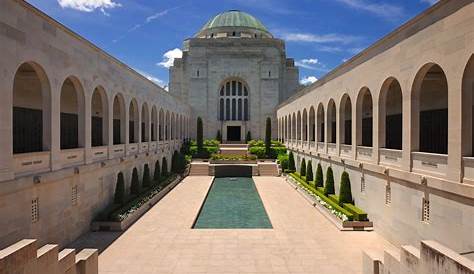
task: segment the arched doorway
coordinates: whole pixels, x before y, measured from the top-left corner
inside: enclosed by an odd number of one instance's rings
[[[121,94],[117,94],[114,98],[113,107],[113,144],[115,145],[124,144],[125,142],[125,103],[122,95]]]
[[[389,78],[383,83],[379,100],[379,121],[380,147],[384,148],[400,150],[402,149],[403,119],[402,102],[403,104],[402,91],[399,82],[394,78]]]
[[[335,103],[333,99],[331,99],[328,104],[327,113],[328,111],[327,118],[327,124],[328,130],[327,128],[328,139],[328,143],[336,144],[336,107]]]
[[[131,144],[140,142],[139,141],[139,116],[138,105],[135,99],[132,99],[129,106],[129,143]]]
[[[474,135],[473,131],[474,127],[474,116],[473,118],[474,110],[474,55],[472,55],[466,66],[463,77],[462,90],[462,113],[463,117],[462,134],[462,142],[463,156],[474,156]]]
[[[242,79],[236,78],[232,78],[224,81],[219,88],[219,105],[218,118],[221,122],[221,131],[223,134],[223,140],[227,142],[240,142],[242,141],[247,130],[246,123],[250,118],[249,109],[249,89],[247,84]]]
[[[321,142],[325,142],[325,113],[323,104],[322,103],[318,105],[317,114],[317,141],[323,143]]]
[[[12,125],[13,151],[14,154],[46,151],[50,149],[51,132],[50,121],[50,85],[44,70],[38,65],[34,63],[25,63],[20,66],[15,74],[13,85]]]
[[[347,145],[351,145],[352,143],[352,107],[350,98],[346,93],[342,98],[340,105],[340,138],[341,144]]]
[[[371,93],[368,88],[362,88],[357,98],[357,145],[365,147],[372,147],[373,143],[373,102]]]
[[[82,147],[84,147],[84,97],[82,88],[77,78],[73,77],[68,77],[64,82],[61,89],[60,100],[60,145],[61,149],[72,149]]]
[[[105,91],[102,87],[97,87],[93,93],[91,104],[91,143],[92,147],[102,146],[107,145],[108,139],[108,100]]]

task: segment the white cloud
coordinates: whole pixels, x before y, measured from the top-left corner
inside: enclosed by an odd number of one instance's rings
[[[437,0],[420,0],[421,2],[431,4],[429,5],[433,5],[437,3],[439,1]]]
[[[59,5],[63,8],[69,8],[85,12],[92,12],[98,9],[104,14],[107,15],[109,14],[105,10],[123,6],[119,3],[113,1],[115,0],[57,0]]]
[[[396,5],[385,3],[373,3],[367,0],[335,0],[355,9],[365,11],[376,15],[382,17],[389,19],[397,19],[404,15],[404,12],[402,7]],[[423,0],[426,1],[428,0]]]
[[[168,90],[168,87],[166,83],[162,80],[150,74],[145,72],[138,69],[133,69],[137,72],[149,80],[162,87],[166,90]]]
[[[177,48],[170,50],[163,54],[163,61],[158,63],[157,64],[157,65],[165,68],[171,68],[169,67],[173,66],[174,60],[176,58],[182,58],[182,50],[178,48]]]
[[[304,59],[295,61],[295,65],[299,67],[311,70],[319,71],[323,72],[327,72],[329,71],[326,66],[325,64],[321,63],[318,59],[314,58],[307,58],[309,59]]]
[[[300,84],[305,85],[309,85],[319,80],[314,76],[308,76],[306,77],[305,77],[300,80]]]
[[[319,60],[315,58],[310,58],[312,59],[303,59],[302,58],[301,63],[308,64],[318,64],[319,62]]]
[[[146,22],[149,23],[154,20],[165,15],[169,12],[169,10],[166,10],[159,12],[152,15],[146,18]]]
[[[336,33],[330,34],[325,34],[323,35],[307,33],[282,33],[282,38],[287,41],[294,42],[301,42],[324,43],[336,43],[347,44],[359,41],[361,37],[349,35],[335,34]]]

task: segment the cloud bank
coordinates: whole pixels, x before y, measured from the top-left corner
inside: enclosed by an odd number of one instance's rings
[[[68,8],[85,12],[92,12],[96,10],[100,10],[103,14],[108,15],[106,11],[107,9],[111,9],[123,6],[119,3],[115,2],[112,0],[57,0],[59,5],[63,8]]]

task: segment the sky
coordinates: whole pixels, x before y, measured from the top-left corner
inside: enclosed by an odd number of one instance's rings
[[[437,2],[436,0],[209,0],[26,0],[30,3],[143,75],[162,86],[168,86],[169,66],[173,64],[173,59],[181,57],[181,50],[184,39],[194,36],[206,22],[221,12],[233,9],[241,10],[249,13],[260,20],[274,36],[285,40],[287,57],[294,58],[296,63],[300,68],[300,83],[310,84],[375,42],[408,20]]]

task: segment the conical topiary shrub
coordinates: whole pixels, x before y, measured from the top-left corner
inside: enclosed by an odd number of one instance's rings
[[[323,174],[322,167],[320,163],[318,163],[316,174],[315,185],[316,188],[325,186],[324,185],[324,179]]]
[[[216,140],[219,140],[217,141],[222,142],[222,137],[221,132],[222,131],[218,130],[216,136]]]
[[[292,151],[291,150],[289,154],[289,158],[288,169],[290,173],[297,171],[296,170],[294,156]]]
[[[158,184],[160,181],[161,174],[160,169],[160,162],[157,160],[155,163],[154,176],[153,178],[154,184]]]
[[[201,152],[203,149],[203,122],[200,116],[199,118],[198,116],[197,121],[197,132],[196,139],[198,152]]]
[[[171,171],[172,173],[176,173],[178,169],[178,155],[177,151],[174,151],[173,156],[172,154],[171,167]]]
[[[246,135],[246,143],[249,143],[251,140],[251,133],[249,130]]]
[[[300,170],[300,174],[302,177],[306,176],[306,162],[304,158],[301,161]]]
[[[168,172],[167,161],[166,157],[163,157],[162,162],[161,177],[166,178],[168,176]]]
[[[328,196],[334,194],[335,194],[333,172],[331,167],[328,167],[326,175],[326,181],[324,189],[324,195]]]
[[[313,181],[313,177],[312,162],[313,161],[309,160],[307,165],[306,176],[306,182],[310,182]]]
[[[124,177],[122,172],[119,172],[117,177],[117,181],[116,186],[114,197],[114,203],[117,204],[121,205],[124,204],[125,200],[125,186]]]
[[[148,164],[145,164],[144,167],[143,178],[142,182],[143,188],[149,188],[151,185],[150,172]]]
[[[341,176],[340,188],[339,197],[339,203],[341,206],[345,203],[349,203],[353,204],[353,200],[351,190],[351,185],[349,175],[346,171],[344,171]]]
[[[271,118],[269,117],[268,116],[266,120],[265,137],[265,154],[268,158],[272,158],[270,157],[271,151]]]
[[[133,195],[138,195],[140,192],[140,186],[138,172],[137,168],[134,168],[132,173],[132,177],[130,189],[130,193]]]

